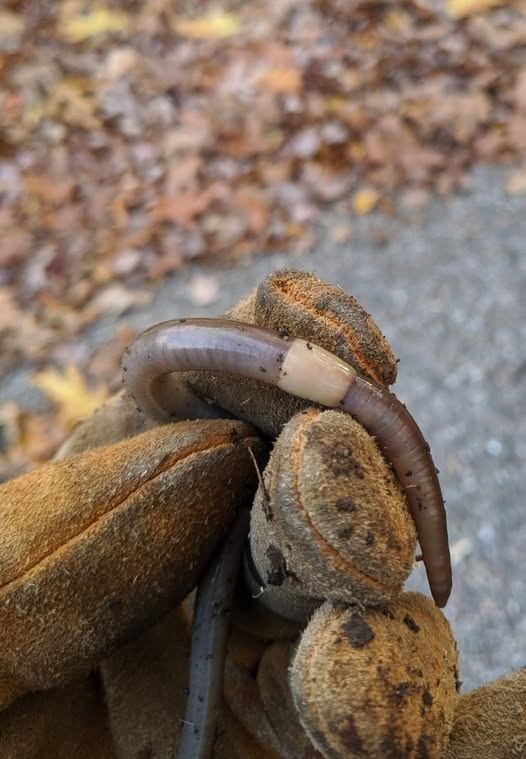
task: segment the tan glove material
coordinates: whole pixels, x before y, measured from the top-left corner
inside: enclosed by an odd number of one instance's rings
[[[119,759],[138,759],[149,756],[158,759],[172,759],[177,747],[185,711],[187,679],[187,666],[190,650],[190,629],[179,607],[101,663],[100,669],[102,676],[105,696],[115,748]]]
[[[456,703],[452,729],[446,759],[518,759],[526,756],[526,667],[518,671],[507,674],[460,697]]]
[[[407,508],[404,496],[393,473],[370,436],[350,417],[339,412],[310,410],[293,417],[285,426],[275,445],[264,475],[264,484],[259,486],[252,512],[250,537],[253,560],[265,588],[279,587],[285,595],[282,603],[289,604],[288,594],[375,604],[391,599],[399,593],[413,566],[416,541],[415,527]],[[276,606],[278,613],[287,611]]]
[[[117,759],[113,746],[99,683],[93,676],[86,676],[68,685],[42,693],[28,694],[4,711],[0,712],[0,756],[4,759]]]
[[[442,613],[430,600],[419,594],[407,593],[382,609],[336,608],[327,603],[317,611],[302,636],[291,670],[291,688],[300,718],[312,741],[326,757],[366,757],[370,759],[442,757],[446,747],[457,696],[457,650],[449,625]]]
[[[253,455],[263,466],[266,450],[251,428],[236,421],[187,422],[160,427],[124,441],[47,466],[4,484],[0,489],[3,518],[0,540],[0,626],[3,644],[0,650],[0,708],[28,690],[48,688],[66,682],[181,600],[196,583],[209,556],[241,503],[245,503],[255,488],[256,476]]]
[[[289,683],[288,672],[296,643],[280,641],[268,646],[260,662],[257,675],[257,682],[263,708],[268,720],[279,740],[282,756],[292,759],[315,759],[322,756],[313,746],[301,724],[293,701]]]

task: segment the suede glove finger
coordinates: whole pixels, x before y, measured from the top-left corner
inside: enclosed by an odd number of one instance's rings
[[[409,759],[444,756],[457,698],[457,648],[448,623],[442,612],[421,594],[405,593],[396,601],[377,609],[342,608],[326,603],[314,615],[302,637],[291,668],[290,681],[292,694],[300,720],[313,743],[324,756],[333,759],[384,759],[388,757],[405,757]]]
[[[0,655],[0,710],[28,691],[49,688],[67,682],[170,609],[175,607],[197,583],[205,564],[240,505],[249,501],[257,483],[254,459],[263,467],[267,451],[252,428],[239,421],[191,421],[156,428],[137,436],[41,468],[0,486],[2,529],[0,536],[0,628],[3,634]]]
[[[526,667],[518,671],[506,674],[470,692],[459,697],[455,705],[452,730],[446,755],[448,759],[470,759],[474,757],[493,759],[512,759],[526,756]]]

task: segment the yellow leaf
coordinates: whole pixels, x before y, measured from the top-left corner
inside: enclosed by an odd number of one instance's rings
[[[128,15],[122,12],[111,11],[99,5],[87,13],[63,19],[60,29],[62,34],[71,42],[80,42],[105,34],[123,32],[127,30],[129,25]]]
[[[241,28],[241,23],[237,16],[230,13],[218,12],[190,19],[183,19],[176,21],[175,28],[178,33],[183,36],[196,39],[207,39],[211,40],[227,38],[239,32]]]
[[[349,142],[348,148],[348,152],[351,159],[356,162],[359,162],[365,159],[367,155],[367,151],[363,143],[355,140]]]
[[[482,13],[492,8],[502,4],[502,0],[447,0],[446,5],[446,9],[449,16],[454,19],[458,19],[478,13]]]
[[[411,18],[408,13],[397,8],[388,11],[385,16],[385,24],[396,32],[403,32],[408,30],[411,25]]]
[[[526,169],[522,169],[513,173],[508,179],[506,186],[506,190],[507,194],[513,196],[517,196],[526,194]]]
[[[48,97],[37,102],[27,110],[24,116],[25,123],[31,128],[35,126],[44,118],[48,118],[63,124],[87,129],[97,129],[101,127],[101,123],[96,113],[97,103],[92,87],[92,82],[85,78],[68,76],[56,81],[51,90]]]
[[[352,208],[358,216],[365,215],[374,209],[379,199],[379,195],[374,189],[366,188],[355,193],[352,200]]]
[[[31,382],[44,393],[57,407],[61,420],[64,424],[71,425],[94,412],[103,402],[107,396],[106,389],[100,388],[91,390],[87,386],[83,377],[74,365],[67,365],[63,373],[53,369],[46,370],[35,374]]]

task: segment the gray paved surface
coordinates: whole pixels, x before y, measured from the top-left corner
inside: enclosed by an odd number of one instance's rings
[[[526,198],[508,198],[504,192],[501,172],[484,169],[475,173],[471,191],[446,203],[438,201],[422,214],[403,214],[395,219],[366,217],[353,224],[354,240],[339,247],[328,240],[314,252],[295,259],[280,255],[260,258],[236,270],[220,269],[214,272],[221,284],[221,299],[207,310],[194,307],[188,297],[188,283],[197,271],[189,269],[164,285],[151,308],[128,318],[137,327],[176,316],[218,313],[275,268],[288,264],[307,269],[351,292],[371,311],[401,360],[396,392],[414,413],[431,445],[446,497],[454,562],[454,592],[446,610],[461,649],[461,676],[466,690],[507,670],[526,665],[526,573],[523,560],[526,549],[525,489],[526,479]],[[26,389],[22,374],[5,381],[2,396],[19,397]],[[101,324],[93,335],[94,344],[104,341],[112,329],[111,323]],[[423,572],[419,567],[409,585],[424,589]]]

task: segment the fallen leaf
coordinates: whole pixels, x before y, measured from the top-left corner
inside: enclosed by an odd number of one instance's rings
[[[48,96],[35,104],[27,110],[25,117],[27,124],[33,126],[38,126],[44,119],[48,119],[89,130],[96,130],[101,128],[101,122],[96,114],[97,103],[93,93],[91,80],[81,77],[67,76],[53,83],[52,87]]]
[[[20,426],[21,409],[16,403],[9,401],[0,406],[0,455],[4,455],[13,449],[17,444],[20,437]]]
[[[526,112],[526,66],[518,73],[513,93],[513,97],[518,109]]]
[[[124,46],[110,50],[100,70],[100,75],[102,79],[113,81],[117,80],[129,74],[140,62],[140,57],[137,51],[128,46]]]
[[[506,183],[506,191],[509,196],[517,196],[526,194],[526,169],[524,168],[511,174]]]
[[[177,222],[183,225],[188,225],[197,216],[203,213],[210,205],[214,199],[224,195],[224,189],[219,185],[213,185],[203,191],[191,191],[183,192],[172,197],[168,196],[162,196],[158,198],[151,210],[151,220],[157,222],[166,221]]]
[[[110,33],[121,33],[127,31],[129,24],[129,19],[126,13],[116,11],[112,11],[102,6],[92,8],[88,13],[73,16],[69,18],[63,18],[60,26],[60,30],[63,36],[71,42],[76,43]]]
[[[53,369],[45,370],[35,374],[32,379],[32,384],[36,386],[57,408],[60,420],[65,425],[70,427],[76,422],[90,415],[103,403],[107,396],[107,390],[103,388],[90,389],[76,366],[71,364],[66,366],[63,372]]]
[[[256,83],[261,88],[274,94],[287,95],[298,93],[302,87],[302,79],[301,72],[297,68],[289,66],[276,66],[268,69],[257,78]]]
[[[7,402],[0,407],[0,438],[1,442],[0,451],[0,482],[17,475],[50,458],[63,440],[66,435],[65,431],[57,425],[51,414],[35,414],[24,409],[13,402]]]
[[[438,127],[448,131],[461,143],[467,143],[487,122],[491,113],[491,103],[489,97],[483,92],[464,92],[460,93],[444,94],[433,106],[429,114],[429,126]]]
[[[329,167],[315,161],[309,161],[304,164],[302,175],[303,180],[311,192],[313,197],[321,201],[326,202],[334,201],[347,195],[353,183],[352,173],[346,170],[342,171],[336,171]]]
[[[24,22],[22,17],[14,13],[8,11],[0,10],[0,51],[8,53],[12,53],[18,50],[21,44],[22,38],[24,31]]]
[[[212,40],[217,40],[227,38],[236,34],[241,30],[241,23],[239,19],[235,14],[223,12],[218,12],[189,19],[180,19],[175,21],[175,30],[182,36],[195,39]]]
[[[385,18],[385,22],[388,27],[395,32],[407,32],[411,27],[411,18],[409,14],[399,8],[394,8],[387,11]]]
[[[502,0],[447,0],[446,5],[446,10],[449,16],[454,19],[459,19],[471,15],[482,13],[502,4]]]
[[[268,201],[264,193],[260,191],[257,187],[242,187],[238,193],[237,202],[239,206],[245,213],[250,231],[255,234],[261,234],[265,229],[268,223],[269,214]]]
[[[70,198],[74,188],[74,182],[69,178],[60,178],[43,175],[25,175],[24,182],[28,193],[33,195],[50,204],[59,206],[67,202]]]
[[[365,188],[355,193],[352,199],[352,206],[355,213],[360,216],[368,214],[374,209],[378,202],[379,198],[378,192],[370,188]]]

